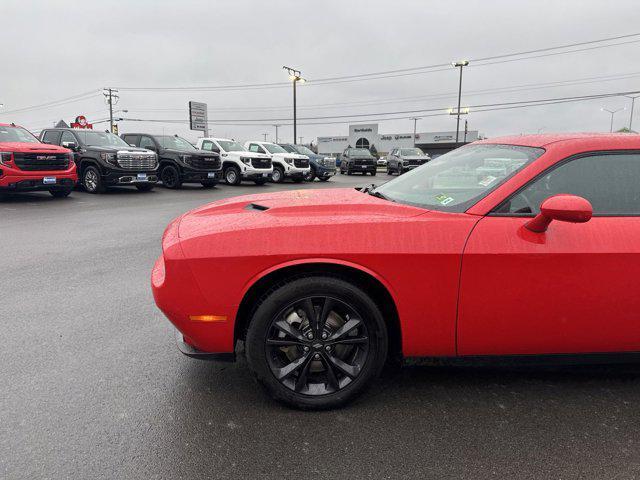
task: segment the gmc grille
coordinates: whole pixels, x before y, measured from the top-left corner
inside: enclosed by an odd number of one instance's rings
[[[365,159],[355,159],[354,161],[354,165],[358,165],[359,166],[363,165],[367,166],[367,165],[371,166],[375,165],[374,164],[373,160]]]
[[[294,159],[294,166],[298,168],[305,168],[309,167],[309,160],[307,159],[296,159],[298,158]]]
[[[219,157],[213,157],[195,156],[189,156],[188,163],[189,165],[196,169],[203,170],[221,170],[221,161]]]
[[[157,164],[156,156],[147,154],[117,153],[117,162],[120,168],[131,170],[152,170],[156,168]]]
[[[252,158],[251,161],[253,168],[264,168],[266,169],[271,168],[272,164],[271,159],[267,158]]]
[[[65,170],[69,168],[69,159],[68,154],[25,153],[14,153],[14,162],[19,169],[27,171],[44,171]]]
[[[422,163],[422,161],[420,160],[404,160],[404,163],[410,165],[410,166],[414,166],[421,165]]]

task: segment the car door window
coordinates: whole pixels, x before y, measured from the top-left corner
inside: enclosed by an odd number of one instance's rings
[[[593,214],[603,216],[640,216],[640,182],[636,179],[640,178],[640,153],[604,153],[600,154],[591,154],[566,161],[546,172],[496,209],[496,213],[525,214],[539,214],[540,204],[550,196],[563,193],[577,195],[590,201],[593,207]]]
[[[67,131],[63,131],[60,139],[60,143],[58,144],[63,145],[65,141],[66,142],[71,142],[77,144],[78,143],[75,137],[71,132]]]
[[[213,142],[206,140],[202,142],[202,144],[201,149],[203,150],[212,151]]]
[[[45,143],[54,145],[58,145],[59,143],[60,135],[60,131],[50,130],[45,132],[42,139],[43,143]]]
[[[140,136],[140,141],[138,146],[141,148],[151,148],[155,149],[155,144],[153,140],[150,137],[146,136],[142,136],[141,138]]]
[[[125,135],[123,138],[126,143],[133,146],[139,146],[140,138],[140,136],[136,135]]]

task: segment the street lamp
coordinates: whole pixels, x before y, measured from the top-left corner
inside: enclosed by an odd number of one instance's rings
[[[640,97],[640,95],[630,96],[625,95],[626,98],[630,98],[632,100],[631,104],[631,108],[629,122],[629,126],[628,128],[631,133],[632,130],[632,124],[633,120],[634,108],[635,99],[639,97]]]
[[[613,130],[613,122],[615,113],[616,113],[620,111],[626,110],[626,107],[621,108],[614,110],[610,110],[603,107],[602,109],[601,107],[601,111],[607,112],[609,113],[611,117],[610,122],[610,134]]]
[[[458,103],[457,119],[456,134],[456,144],[458,143],[459,139],[460,110],[461,105],[461,101],[462,79],[463,67],[468,66],[470,61],[466,60],[462,60],[460,61],[452,62],[452,66],[459,69],[459,80]]]
[[[415,148],[416,144],[416,132],[417,120],[419,120],[423,117],[414,117],[410,118],[414,121],[413,138],[413,145]]]
[[[294,144],[296,143],[297,133],[297,121],[296,98],[296,86],[297,82],[304,83],[307,81],[301,77],[301,72],[291,67],[283,66],[283,69],[287,70],[289,74],[289,78],[292,82],[293,86],[293,138]]]

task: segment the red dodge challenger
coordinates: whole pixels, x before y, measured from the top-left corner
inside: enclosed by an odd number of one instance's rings
[[[171,222],[163,236],[163,252],[152,272],[152,288],[157,305],[177,328],[178,346],[187,355],[203,358],[233,359],[237,341],[244,341],[249,368],[276,399],[300,408],[332,408],[352,399],[377,376],[387,357],[487,357],[552,355],[559,360],[567,354],[604,358],[603,354],[640,352],[640,135],[571,134],[508,137],[476,142],[442,156],[377,188],[307,190],[251,195],[218,201],[192,211]]]

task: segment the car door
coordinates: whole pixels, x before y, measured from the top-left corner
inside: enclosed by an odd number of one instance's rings
[[[469,238],[463,256],[458,315],[457,339],[458,353],[464,355],[547,354],[640,351],[640,291],[637,286],[640,271],[640,152],[616,151],[591,153],[569,158],[552,166],[479,221]],[[545,233],[534,233],[524,227],[543,200],[559,192],[585,197],[593,205],[593,217],[586,223],[574,224],[553,220]]]
[[[61,131],[57,130],[48,130],[43,133],[41,141],[44,143],[54,145],[59,145],[60,138],[61,134]]]

